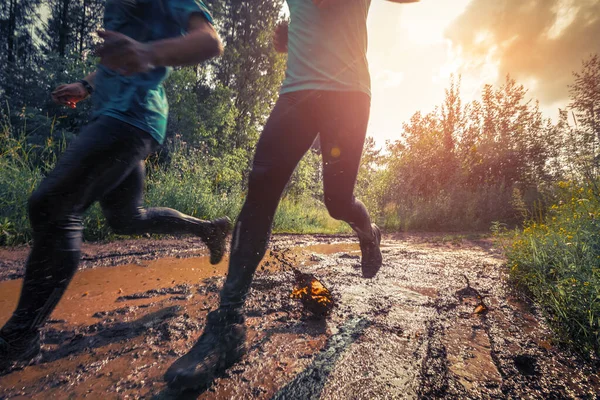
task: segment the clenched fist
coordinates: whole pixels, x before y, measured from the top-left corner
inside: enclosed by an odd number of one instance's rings
[[[147,71],[155,67],[153,66],[154,54],[152,45],[139,42],[127,36],[117,32],[109,31],[99,31],[98,35],[105,40],[96,50],[96,54],[101,58],[100,63],[113,70],[123,75],[130,75]]]
[[[67,84],[58,86],[51,94],[51,96],[54,102],[74,108],[76,107],[76,103],[86,98],[90,95],[81,82],[77,82],[75,83]]]

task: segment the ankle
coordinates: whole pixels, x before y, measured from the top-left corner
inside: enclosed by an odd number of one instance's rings
[[[214,323],[225,324],[225,325],[229,324],[244,323],[245,318],[241,307],[229,306],[219,306],[221,307],[209,313],[208,317],[209,321]]]
[[[361,240],[367,241],[369,242],[374,241],[376,237],[375,232],[372,225],[369,225],[368,229],[361,229],[356,226],[352,226],[356,233],[360,241]]]
[[[25,342],[30,341],[40,334],[38,330],[24,325],[12,324],[11,325],[10,320],[5,326],[0,329],[0,337],[6,341],[10,343],[19,342]]]

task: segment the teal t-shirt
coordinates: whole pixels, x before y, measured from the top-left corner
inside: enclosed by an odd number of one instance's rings
[[[366,23],[371,0],[346,0],[327,9],[320,9],[314,5],[313,0],[287,0],[290,12],[290,21],[288,33],[288,59],[285,79],[280,92],[283,93],[304,90],[358,91],[370,94],[370,77],[366,55],[367,49],[367,30]]]
[[[168,111],[168,104],[162,83],[172,70],[168,67],[157,67],[147,72],[128,76],[121,75],[99,63],[95,80],[95,90],[92,97],[93,103],[93,117],[104,115],[116,118],[139,128],[149,133],[161,144],[165,139]],[[103,28],[124,34],[140,42],[147,42],[176,37],[185,34],[189,18],[194,13],[200,13],[212,24],[212,19],[205,4],[200,0],[106,0]]]

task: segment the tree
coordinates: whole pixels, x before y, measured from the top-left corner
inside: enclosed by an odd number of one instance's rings
[[[503,184],[510,186],[517,182],[526,183],[535,183],[544,178],[544,168],[546,161],[545,144],[551,131],[549,122],[543,118],[537,103],[526,100],[527,90],[508,76],[505,82],[500,88],[496,89],[489,85],[484,86],[481,100],[472,103],[468,117],[471,125],[467,130],[465,144],[468,149],[463,149],[462,154],[468,156],[463,161],[468,162],[465,166],[471,185],[492,184]]]
[[[43,36],[45,44],[45,49],[48,54],[56,53],[62,57],[67,55],[77,53],[81,58],[85,56],[86,52],[92,48],[94,41],[92,34],[100,28],[104,10],[103,2],[99,0],[49,0],[50,16]]]
[[[239,148],[247,151],[253,146],[278,94],[278,89],[284,76],[285,58],[274,51],[272,44],[272,33],[277,22],[280,18],[282,0],[229,0],[222,3],[211,1],[217,26],[225,44],[225,53],[214,65],[214,81],[217,86],[225,87],[231,90],[233,107],[237,113],[235,118],[234,135],[230,143],[231,149]]]
[[[9,0],[0,3],[0,31],[2,39],[0,55],[0,59],[5,63],[13,63],[23,54],[23,50],[30,46],[33,42],[32,25],[39,17],[37,9],[41,0]]]
[[[575,83],[569,86],[571,98],[570,108],[575,114],[577,120],[577,124],[588,134],[588,141],[596,139],[600,145],[600,56],[596,54],[583,61],[583,67],[581,71],[574,73]]]
[[[21,76],[21,68],[30,64],[38,62],[38,52],[35,43],[36,37],[34,32],[35,24],[39,19],[37,10],[40,0],[8,0],[0,3],[0,97],[4,96],[9,98],[16,93],[11,90],[15,83],[19,81]],[[7,105],[3,103],[3,107]]]

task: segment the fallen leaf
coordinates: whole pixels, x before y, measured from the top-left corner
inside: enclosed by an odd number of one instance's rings
[[[474,311],[475,314],[481,314],[487,311],[488,310],[486,306],[483,304],[481,304],[477,306]]]
[[[552,345],[550,342],[544,340],[540,340],[538,343],[538,345],[542,348],[546,349],[547,350],[551,350],[553,346]]]

